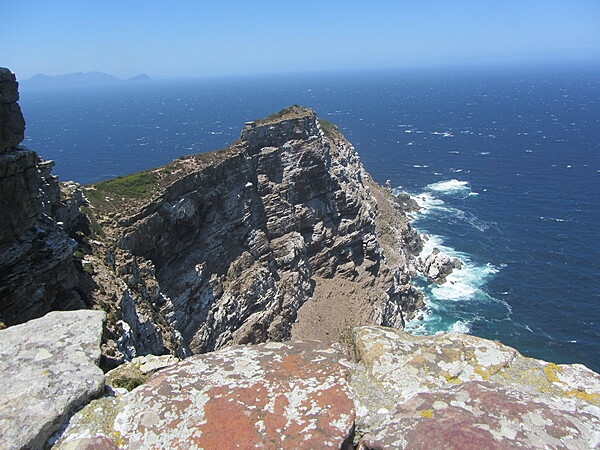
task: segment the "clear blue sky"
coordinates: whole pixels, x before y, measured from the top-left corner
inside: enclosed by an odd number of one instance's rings
[[[21,80],[39,73],[54,75],[71,72],[103,71],[121,77],[145,73],[155,78],[178,76],[202,76],[356,69],[428,67],[432,66],[593,61],[600,62],[600,0],[415,0],[411,1],[393,0],[319,0],[288,1],[280,0],[163,1],[153,0],[0,0],[0,65],[15,71]]]

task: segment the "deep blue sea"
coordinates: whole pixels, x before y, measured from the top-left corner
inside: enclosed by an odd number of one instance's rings
[[[181,155],[219,149],[237,138],[245,121],[265,116],[295,103],[314,108],[318,115],[338,125],[356,148],[367,170],[382,184],[389,179],[393,186],[413,194],[424,209],[414,216],[414,227],[430,237],[426,244],[462,259],[466,265],[441,286],[423,286],[429,308],[423,319],[407,325],[415,333],[455,330],[501,341],[530,356],[561,363],[580,362],[600,373],[600,70],[543,69],[507,71],[326,74],[268,77],[166,81],[45,89],[21,88],[21,104],[27,123],[25,145],[57,163],[54,172],[61,179],[89,183],[167,163]]]

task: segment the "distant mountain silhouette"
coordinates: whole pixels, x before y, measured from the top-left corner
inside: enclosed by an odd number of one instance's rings
[[[46,87],[55,86],[78,85],[91,85],[117,83],[125,81],[146,81],[152,79],[145,74],[141,74],[125,80],[120,79],[109,74],[96,71],[85,73],[81,72],[65,74],[54,76],[50,76],[43,74],[38,74],[31,78],[21,81],[22,85],[33,87]]]
[[[140,74],[125,80],[128,81],[148,81],[152,79],[147,75],[145,74]]]

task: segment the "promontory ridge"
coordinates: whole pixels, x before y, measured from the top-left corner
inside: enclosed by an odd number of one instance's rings
[[[425,306],[422,295],[412,282],[419,273],[431,283],[440,283],[461,264],[436,251],[422,256],[422,237],[410,226],[409,213],[419,206],[406,195],[397,196],[371,179],[354,149],[334,125],[318,117],[313,110],[295,105],[243,126],[240,139],[222,150],[179,158],[169,165],[86,186],[60,181],[50,173],[53,165],[22,145],[25,124],[19,107],[16,76],[7,69],[0,70],[0,322],[0,380],[5,394],[0,402],[0,447],[5,448],[342,448],[379,449],[386,448],[594,448],[600,446],[600,376],[581,365],[558,365],[525,357],[502,344],[458,333],[413,337],[402,330],[405,320],[416,320]]]

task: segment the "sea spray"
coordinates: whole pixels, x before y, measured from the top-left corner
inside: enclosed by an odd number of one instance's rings
[[[407,323],[406,330],[416,334],[434,334],[441,331],[470,333],[478,321],[484,320],[480,311],[483,304],[497,303],[503,306],[496,312],[505,317],[509,314],[508,305],[491,297],[485,290],[485,285],[500,269],[490,261],[482,262],[477,255],[464,252],[445,244],[445,237],[437,230],[443,230],[448,222],[459,222],[480,232],[484,231],[490,226],[480,220],[472,213],[452,205],[453,201],[467,198],[473,194],[469,182],[455,179],[449,179],[427,185],[423,193],[412,194],[422,210],[415,215],[413,225],[425,238],[421,259],[427,257],[434,249],[451,258],[458,258],[462,263],[462,268],[453,270],[444,284],[428,284],[421,275],[416,281],[425,295],[426,311]]]

